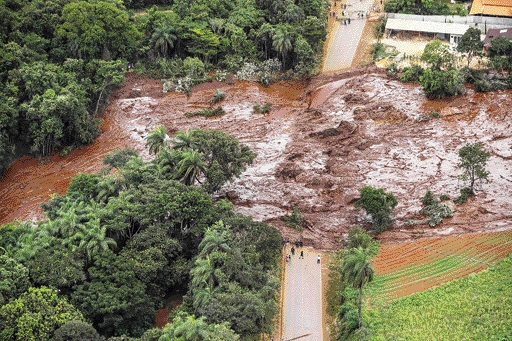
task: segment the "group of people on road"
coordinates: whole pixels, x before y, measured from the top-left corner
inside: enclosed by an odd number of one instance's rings
[[[292,245],[291,250],[290,248],[291,254],[287,253],[286,256],[286,262],[290,262],[293,256],[295,255],[296,249],[304,247],[303,246],[303,241],[301,240],[296,240],[294,243],[295,246]],[[283,247],[284,247],[291,242],[287,239],[282,238]],[[301,248],[300,253],[298,258],[300,259],[304,259],[304,252]],[[320,255],[318,255],[317,258],[317,264],[320,264]]]

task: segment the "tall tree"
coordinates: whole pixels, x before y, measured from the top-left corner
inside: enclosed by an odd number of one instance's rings
[[[176,179],[178,179],[186,185],[189,186],[194,185],[195,182],[201,183],[200,178],[202,175],[206,173],[206,169],[207,165],[203,159],[202,155],[198,152],[194,150],[189,151],[185,151],[181,152],[180,159],[177,164]]]
[[[472,57],[480,55],[483,49],[483,42],[480,38],[481,32],[478,28],[470,27],[462,36],[457,46],[457,51],[467,54],[467,64],[469,68]]]
[[[281,56],[284,71],[286,68],[286,59],[288,52],[293,48],[292,40],[292,36],[287,27],[282,25],[279,25],[275,28],[274,33],[272,38],[273,40],[272,44],[275,51],[279,53]]]
[[[169,53],[174,47],[174,43],[177,39],[176,35],[173,31],[173,26],[167,23],[160,23],[160,25],[156,27],[151,37],[151,41],[155,49],[160,52],[162,57],[167,58],[169,57]]]
[[[362,304],[363,288],[365,284],[373,281],[374,271],[370,263],[372,255],[370,248],[364,249],[361,247],[349,249],[344,256],[342,271],[345,281],[350,285],[359,289],[358,312],[358,325],[360,329],[362,325]]]
[[[472,193],[473,192],[475,183],[477,180],[489,182],[489,178],[490,172],[485,169],[486,164],[491,152],[483,150],[480,142],[471,144],[467,144],[460,149],[458,153],[459,155],[459,163],[457,164],[457,168],[462,169],[464,173],[459,176],[462,181],[469,181],[469,187]]]

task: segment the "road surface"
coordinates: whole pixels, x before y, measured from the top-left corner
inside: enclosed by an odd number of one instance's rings
[[[324,63],[323,68],[323,72],[335,71],[351,67],[352,62],[363,30],[366,19],[359,19],[357,14],[360,12],[369,13],[374,0],[346,0],[347,7],[345,18],[351,18],[350,24],[344,25],[343,21],[339,21],[329,26],[336,32],[332,32],[332,36]],[[339,18],[343,18],[342,13],[343,10],[340,6],[340,1],[337,1],[337,6],[330,7],[335,10]],[[336,18],[329,18],[330,21],[334,21]]]
[[[321,268],[324,263],[317,264],[317,254],[312,248],[298,248],[290,261],[286,263],[284,283],[283,329],[283,340],[312,341],[319,341],[323,340],[322,310],[322,283]],[[304,250],[304,259],[299,259],[300,251]],[[290,253],[290,247],[287,247],[285,252]]]

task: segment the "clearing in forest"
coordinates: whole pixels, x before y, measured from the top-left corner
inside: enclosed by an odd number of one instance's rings
[[[368,288],[370,307],[387,303],[395,299],[428,289],[488,268],[512,252],[512,230],[499,232],[472,234],[432,239],[426,239],[407,243],[383,245],[377,255],[373,260],[373,264],[376,274],[374,280]]]

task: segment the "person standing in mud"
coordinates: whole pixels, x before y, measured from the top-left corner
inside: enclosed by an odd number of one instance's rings
[[[300,253],[299,259],[304,259],[304,254],[302,249]]]
[[[317,264],[320,264],[320,259],[321,259],[319,254],[317,257]]]
[[[295,253],[295,249],[292,245],[291,251],[292,257]]]

